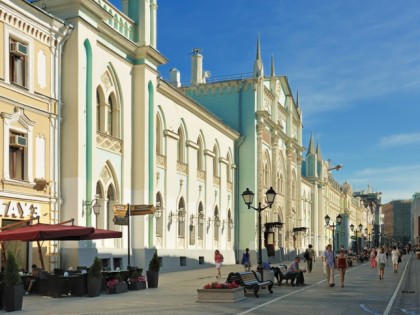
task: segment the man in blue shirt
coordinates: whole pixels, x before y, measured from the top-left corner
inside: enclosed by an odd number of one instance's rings
[[[301,269],[299,268],[299,264],[301,259],[300,256],[296,256],[294,260],[289,266],[286,272],[287,275],[292,275],[296,277],[296,286],[305,286],[303,273],[307,271],[305,269]],[[293,282],[292,280],[292,284],[293,286]]]

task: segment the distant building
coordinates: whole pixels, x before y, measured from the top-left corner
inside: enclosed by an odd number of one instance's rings
[[[418,192],[413,195],[413,198],[411,207],[412,237],[412,244],[415,245],[420,246],[420,193]]]
[[[382,207],[382,211],[384,215],[384,232],[387,236],[391,238],[392,245],[403,246],[407,244],[412,240],[412,236],[411,213],[411,208],[412,200],[395,200],[383,205]]]

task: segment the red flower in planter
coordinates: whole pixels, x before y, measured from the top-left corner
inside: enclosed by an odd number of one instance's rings
[[[128,279],[128,281],[133,283],[136,282],[146,282],[146,277],[144,276],[138,276],[140,277],[132,278]]]
[[[212,282],[213,283],[209,283],[203,286],[203,289],[232,289],[240,287],[240,286],[238,283],[234,282],[230,283],[226,283]]]
[[[110,279],[112,280],[108,280],[106,283],[106,284],[109,290],[110,289],[111,289],[115,287],[116,284],[117,286],[117,284],[122,282],[123,284],[124,282],[125,281],[121,281],[117,279]]]

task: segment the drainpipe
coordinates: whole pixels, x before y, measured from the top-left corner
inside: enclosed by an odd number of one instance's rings
[[[74,28],[73,25],[69,24],[67,30],[67,32],[64,36],[62,40],[59,44],[58,53],[58,60],[57,75],[58,79],[57,94],[58,107],[57,130],[57,134],[56,138],[57,146],[58,150],[56,150],[57,157],[55,160],[57,163],[57,167],[53,169],[58,171],[54,176],[57,180],[56,192],[57,196],[56,200],[57,204],[57,215],[55,223],[60,222],[61,208],[61,146],[61,114],[62,98],[61,91],[62,61],[62,57],[64,49],[64,46],[69,38]],[[57,253],[61,253],[60,248],[57,248]],[[60,261],[62,257],[58,256]]]
[[[62,79],[61,81],[62,71],[62,57],[64,49],[64,46],[69,38],[74,28],[71,24],[69,24],[67,33],[62,40],[59,45],[59,49],[58,54],[59,54],[58,63],[58,89],[57,93],[58,101],[58,116],[57,135],[58,133],[57,142],[57,146],[59,149],[57,152],[57,157],[56,161],[58,161],[57,172],[56,176],[57,178],[57,197],[58,195],[57,212],[58,214],[57,221],[60,222],[61,195],[61,162],[60,164],[61,158],[61,152],[60,148],[61,144],[61,116],[62,98],[61,85]]]

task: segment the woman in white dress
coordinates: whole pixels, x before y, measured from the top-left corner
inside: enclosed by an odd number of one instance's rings
[[[394,273],[398,273],[398,259],[401,254],[399,250],[395,247],[397,246],[393,246],[393,249],[391,253],[392,257],[392,260]]]

